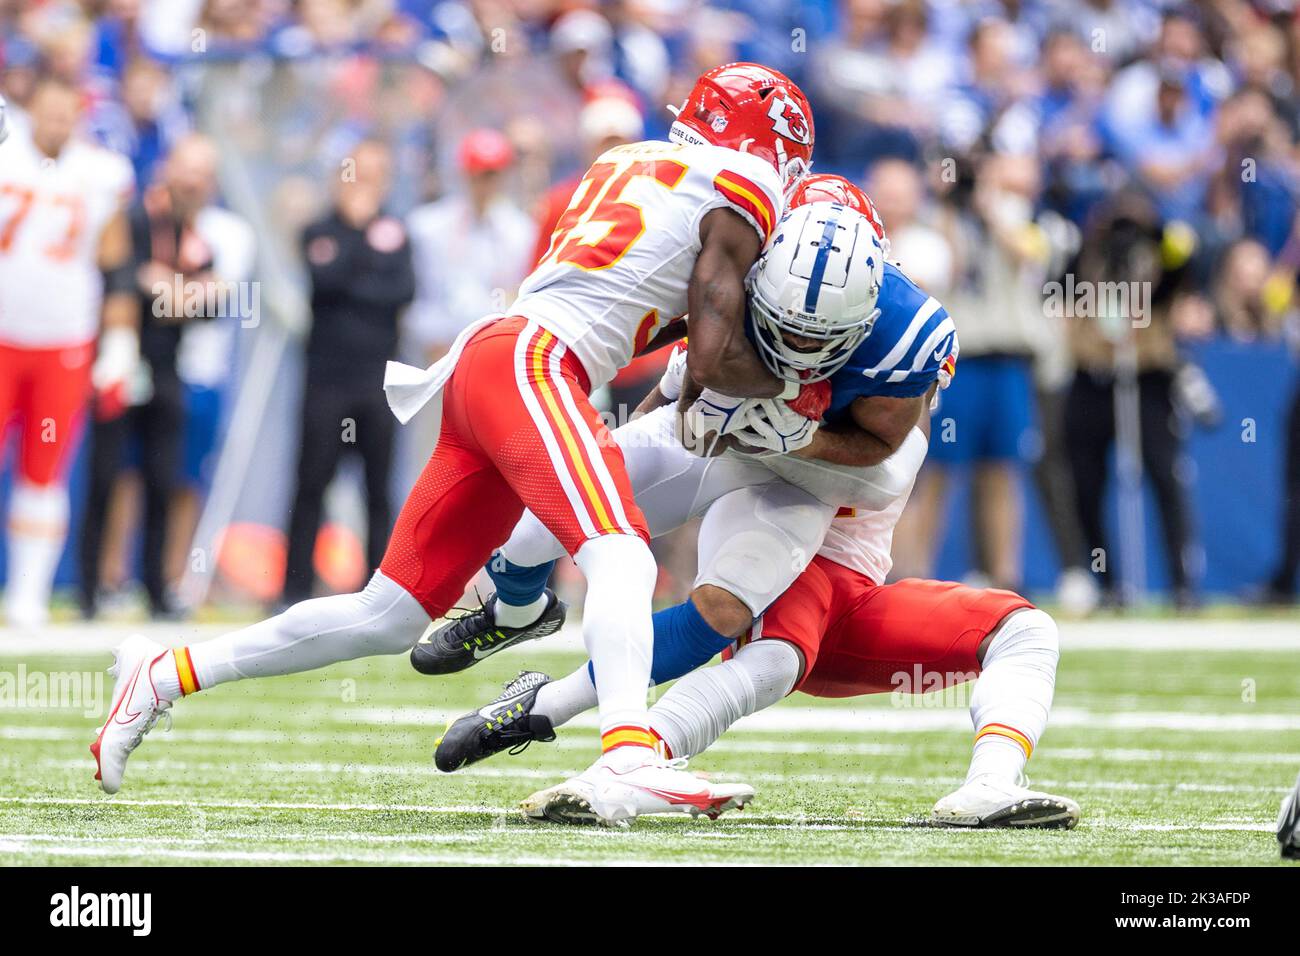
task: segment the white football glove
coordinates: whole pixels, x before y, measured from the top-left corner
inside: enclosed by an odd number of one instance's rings
[[[812,442],[819,423],[790,409],[784,401],[779,399],[760,399],[754,401],[747,410],[744,426],[732,432],[744,445],[782,455],[803,448]]]
[[[99,341],[96,359],[92,367],[91,377],[93,388],[103,390],[132,378],[140,362],[138,333],[132,328],[110,328],[104,330]]]
[[[687,370],[687,352],[685,348],[675,346],[669,357],[667,366],[659,382],[658,389],[665,398],[671,401],[675,401],[680,397]]]
[[[130,407],[147,402],[152,394],[152,381],[149,366],[140,359],[138,333],[132,328],[108,328],[102,333],[98,345],[98,353],[91,370],[91,381],[98,398],[97,412],[102,420],[114,418]]]
[[[682,443],[692,453],[705,457],[712,455],[717,438],[738,431],[747,425],[747,413],[754,400],[733,398],[705,388],[701,394],[682,415]]]

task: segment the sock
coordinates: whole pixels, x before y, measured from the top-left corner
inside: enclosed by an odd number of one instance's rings
[[[504,627],[517,628],[525,627],[536,621],[545,610],[549,602],[548,596],[544,593],[530,603],[520,606],[503,603],[499,597],[493,608],[493,619],[496,625]]]
[[[197,687],[207,689],[217,684],[250,677],[265,677],[301,672],[360,657],[409,651],[430,623],[430,616],[403,587],[376,571],[364,591],[304,601],[274,617],[238,631],[187,648]]]
[[[733,639],[714,630],[701,615],[693,601],[689,599],[681,604],[655,613],[652,618],[654,637],[651,677],[653,684],[660,684],[679,678],[706,663],[733,643]]]
[[[545,588],[554,567],[554,561],[531,567],[515,564],[508,560],[498,549],[487,563],[485,568],[496,589],[497,602],[494,608],[494,619],[497,624],[508,627],[523,627],[534,622],[546,608]]]
[[[695,670],[732,645],[735,640],[714,630],[698,611],[692,600],[688,600],[682,604],[657,612],[652,616],[653,638],[651,677],[652,685],[667,683]],[[594,683],[594,670],[589,663],[588,670]]]
[[[966,783],[981,777],[992,777],[1014,784],[1019,784],[1028,756],[1027,748],[1015,739],[991,731],[978,737],[975,743]]]
[[[548,718],[554,727],[561,726],[578,714],[597,706],[598,700],[591,672],[591,664],[586,664],[567,676],[544,685],[538,692],[532,712]]]
[[[203,689],[199,684],[193,664],[190,647],[186,646],[168,651],[151,664],[150,675],[159,696],[166,700],[173,701]]]
[[[66,538],[69,506],[67,491],[62,485],[37,485],[21,480],[15,483],[11,494],[8,533],[8,579],[6,589],[7,614],[12,624],[39,625],[47,619],[53,580]]]
[[[1018,783],[1027,761],[1046,727],[1053,695],[1059,648],[1057,627],[1051,617],[1039,609],[1027,609],[1015,613],[1006,620],[987,648],[981,673],[972,696],[970,712],[976,734],[974,751],[966,780],[970,782],[982,776],[991,776],[1012,784]]]
[[[603,760],[617,769],[630,769],[655,758],[654,739],[650,733],[646,697],[650,676],[653,641],[651,602],[657,569],[649,548],[639,536],[610,534],[586,541],[575,555],[575,562],[586,577],[588,586],[583,615],[583,637],[593,665],[598,696]]]
[[[674,680],[694,670],[734,643],[732,639],[714,630],[699,613],[692,601],[688,600],[682,604],[657,612],[652,616],[653,640],[651,683],[660,684]],[[538,693],[533,711],[549,718],[556,728],[579,714],[597,705],[594,666],[590,663],[564,678],[545,685]]]
[[[799,678],[800,658],[794,646],[780,639],[756,640],[740,648],[732,659],[714,667],[697,670],[681,678],[650,711],[652,731],[662,740],[666,756],[694,756],[704,751],[737,720],[776,703],[790,692]]]

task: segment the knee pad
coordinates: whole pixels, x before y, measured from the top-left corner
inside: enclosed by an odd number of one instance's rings
[[[753,687],[754,711],[761,710],[773,705],[789,694],[800,677],[801,665],[800,654],[792,644],[782,640],[769,639],[754,641],[739,649],[733,659],[746,673]]]
[[[514,565],[526,567],[536,567],[555,560],[564,555],[564,549],[552,534],[531,511],[525,511],[508,539],[497,552]]]
[[[781,595],[804,569],[820,547],[834,511],[800,489],[780,484],[738,490],[722,497],[708,510],[699,537],[699,569],[694,585],[710,584],[728,591],[745,604],[756,618]]]

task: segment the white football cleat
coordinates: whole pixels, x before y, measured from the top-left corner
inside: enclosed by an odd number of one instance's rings
[[[753,788],[743,784],[716,784],[685,771],[685,760],[655,761],[624,772],[617,771],[600,761],[582,774],[561,784],[535,793],[520,804],[527,819],[572,824],[600,824],[608,826],[627,826],[634,817],[648,814],[683,813],[715,819],[728,810],[743,808],[754,796]]]
[[[109,715],[90,749],[98,764],[95,778],[105,792],[112,794],[120,789],[126,760],[160,718],[165,718],[166,729],[170,729],[170,702],[158,696],[150,674],[151,665],[169,651],[165,647],[138,635],[133,635],[125,640],[114,652],[116,660],[109,672],[115,676],[115,682]]]
[[[932,825],[979,828],[1003,827],[1024,828],[1073,829],[1080,819],[1080,807],[1071,799],[1032,790],[994,778],[986,777],[969,782],[936,803],[929,818]]]

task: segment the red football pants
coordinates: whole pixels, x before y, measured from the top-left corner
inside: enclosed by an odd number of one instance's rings
[[[9,425],[15,420],[20,422],[19,474],[29,485],[46,486],[61,482],[78,440],[91,393],[90,372],[94,357],[94,346],[92,342],[80,346],[53,348],[29,348],[0,344],[0,456]]]
[[[864,575],[819,555],[756,623],[753,638],[785,639],[799,648],[805,659],[804,677],[795,688],[816,697],[853,697],[902,689],[912,692],[932,691],[970,680],[979,674],[978,646],[1011,611],[1034,606],[1028,600],[1008,590],[972,588],[958,583],[908,578],[893,584],[877,585]]]
[[[586,540],[608,534],[635,534],[649,541],[644,517],[634,501],[621,450],[587,397],[589,382],[580,362],[553,334],[523,317],[509,317],[483,328],[468,342],[444,390],[442,428],[438,444],[400,513],[381,566],[383,573],[410,592],[434,619],[446,613],[493,551],[504,543],[527,506],[572,555]]]

